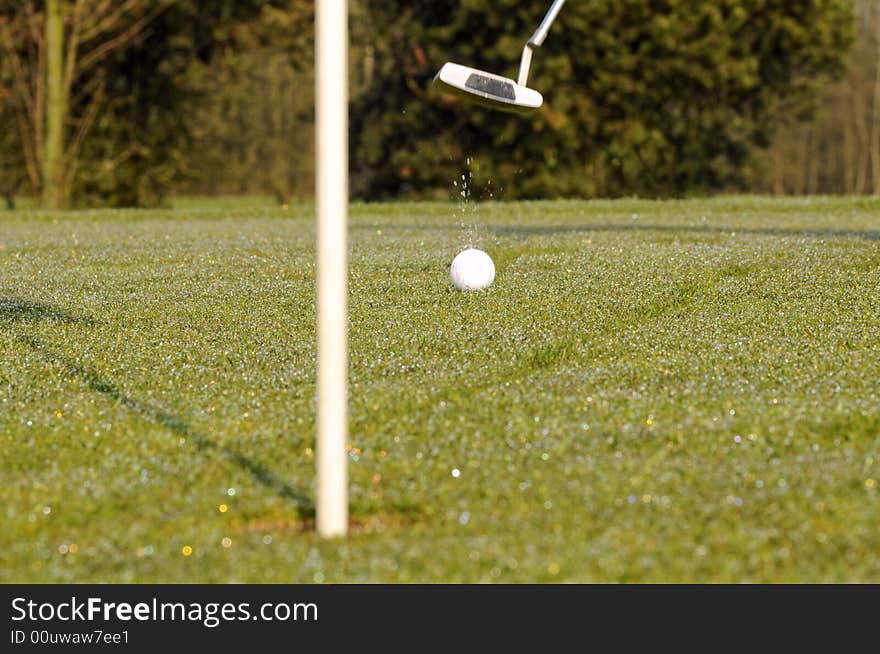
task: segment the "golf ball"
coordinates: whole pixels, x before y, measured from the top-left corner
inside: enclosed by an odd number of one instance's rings
[[[486,288],[493,283],[495,276],[495,266],[490,256],[481,250],[470,248],[459,253],[452,262],[450,274],[454,286],[460,290],[478,290]]]

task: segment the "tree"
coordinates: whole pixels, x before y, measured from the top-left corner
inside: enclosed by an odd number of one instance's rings
[[[99,115],[107,83],[100,65],[112,55],[135,42],[154,19],[170,6],[171,0],[46,0],[44,8],[32,0],[0,4],[0,44],[4,55],[10,59],[18,105],[21,136],[33,186],[42,192],[44,205],[49,208],[57,208],[66,204],[77,168],[79,151]]]
[[[546,0],[351,0],[352,64],[351,96],[352,192],[361,199],[409,196],[448,198],[466,166],[474,175],[473,186],[501,198],[680,195],[732,188],[777,188],[789,191],[827,188],[838,169],[848,188],[870,190],[880,184],[880,105],[876,0],[856,0],[859,39],[849,76],[839,84],[830,83],[843,69],[853,30],[852,0],[584,0],[568,3],[533,65],[531,84],[545,93],[545,108],[526,119],[477,109],[432,93],[430,81],[444,61],[453,60],[515,77],[522,45],[549,6]],[[278,200],[311,194],[313,156],[313,0],[0,0],[0,119],[18,128],[0,135],[0,190],[25,182],[50,204],[148,205],[160,203],[170,193],[272,193]],[[46,42],[58,43],[44,8],[58,5],[63,25],[61,63]],[[804,127],[817,97],[825,108],[823,122]],[[779,131],[783,138],[762,158],[757,156]]]
[[[854,23],[856,39],[848,57],[846,74],[840,81],[828,84],[822,90],[814,111],[802,112],[778,111],[774,120],[780,127],[769,149],[756,153],[753,171],[752,186],[756,191],[790,194],[842,193],[847,194],[880,193],[880,157],[877,152],[880,141],[880,97],[877,92],[880,75],[880,5],[874,0],[854,0]]]
[[[46,4],[44,41],[46,52],[46,130],[42,177],[43,203],[48,208],[59,208],[64,204],[65,170],[64,152],[65,144],[64,132],[66,117],[68,110],[68,98],[65,92],[64,50],[64,20],[62,0],[47,0]]]
[[[23,185],[25,176],[25,166],[21,154],[22,150],[18,139],[18,131],[14,129],[16,113],[11,88],[11,80],[12,76],[6,59],[0,59],[0,124],[14,127],[0,130],[0,198],[9,210],[15,207],[15,196],[19,189]]]
[[[308,0],[0,0],[0,60],[10,62],[12,100],[32,191],[43,195],[46,206],[60,206],[71,202],[111,205],[139,205],[159,203],[172,188],[181,188],[200,177],[194,144],[214,146],[204,134],[202,106],[221,94],[211,83],[212,72],[209,63],[262,44],[240,75],[273,76],[280,80],[289,73],[279,55],[285,46],[276,47],[274,73],[270,75],[255,55],[268,53],[267,34],[277,39],[291,25],[283,23],[293,14],[309,14],[314,3]],[[285,187],[285,172],[278,168],[273,174],[279,189]],[[290,117],[282,114],[279,130],[289,130]],[[262,34],[253,28],[256,17],[263,17]],[[285,97],[275,104],[275,110],[287,108]],[[279,151],[285,146],[277,139],[271,145]],[[261,95],[251,87],[251,100]],[[290,12],[270,10],[290,6]],[[285,44],[300,38],[287,36]],[[310,33],[297,23],[300,33]],[[285,92],[296,98],[295,90]]]
[[[287,202],[293,197],[310,197],[313,191],[314,107],[314,3],[301,0],[288,0],[278,5],[265,5],[249,19],[240,21],[217,38],[222,40],[206,60],[195,58],[187,68],[185,87],[199,98],[187,113],[193,146],[186,160],[188,178],[176,186],[180,191],[201,194],[271,194],[280,202]]]
[[[531,85],[545,92],[546,107],[531,118],[512,117],[463,106],[454,99],[435,101],[426,96],[431,77],[449,59],[514,76],[523,42],[539,22],[548,3],[496,0],[394,2],[365,0],[368,17],[363,29],[384,35],[375,45],[374,84],[354,98],[353,189],[361,197],[446,193],[469,157],[475,162],[478,182],[504,188],[503,197],[675,195],[743,185],[752,152],[771,138],[778,106],[801,110],[813,96],[822,77],[840,74],[850,40],[852,8],[848,0],[718,0],[627,0],[568,3],[534,64]]]

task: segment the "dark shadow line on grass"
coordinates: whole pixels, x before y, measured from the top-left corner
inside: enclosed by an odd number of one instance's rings
[[[0,327],[6,327],[12,324],[21,322],[31,324],[46,321],[73,324],[83,324],[89,326],[97,324],[93,319],[84,317],[78,317],[46,304],[18,299],[16,298],[0,297]]]
[[[584,232],[662,232],[683,233],[692,232],[708,234],[742,234],[762,236],[825,238],[854,238],[868,240],[880,240],[880,230],[803,229],[783,228],[746,228],[735,226],[710,226],[704,225],[678,226],[643,224],[635,225],[613,224],[581,225],[512,226],[488,226],[498,235],[539,235],[568,234]]]
[[[586,233],[595,232],[655,232],[721,234],[735,233],[739,235],[821,238],[849,238],[873,241],[880,241],[880,230],[807,229],[783,228],[745,228],[732,225],[727,226],[687,225],[679,226],[648,224],[629,225],[625,224],[601,223],[603,224],[555,225],[525,226],[488,224],[484,227],[498,236],[521,236]],[[396,230],[423,231],[446,231],[454,225],[439,225],[393,224],[381,226],[384,231]],[[352,231],[372,231],[376,229],[374,225],[352,225]]]
[[[193,431],[183,419],[148,403],[128,396],[112,383],[102,379],[92,371],[66,356],[52,351],[50,347],[38,339],[15,331],[15,339],[35,351],[43,360],[60,366],[89,386],[92,390],[107,396],[119,404],[137,413],[143,417],[194,443],[200,450],[214,453],[231,462],[248,472],[257,482],[274,490],[280,497],[295,502],[302,517],[313,517],[315,512],[314,504],[308,496],[287,483],[266,466],[230,448],[221,445]],[[74,317],[64,312],[42,304],[4,298],[0,298],[0,326],[5,327],[14,322],[28,322],[33,323],[47,320],[56,322],[94,324],[91,320]]]

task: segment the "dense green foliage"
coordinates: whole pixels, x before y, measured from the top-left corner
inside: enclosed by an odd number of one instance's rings
[[[24,188],[27,176],[25,162],[19,134],[19,123],[17,117],[17,103],[13,90],[13,76],[7,59],[0,55],[0,209],[7,208],[13,204],[15,194]],[[0,21],[4,12],[8,12],[11,0],[0,0]]]
[[[470,159],[476,188],[508,199],[564,196],[677,195],[731,188],[757,179],[749,165],[756,147],[767,144],[778,122],[808,110],[816,87],[842,70],[852,32],[852,0],[583,0],[568,3],[533,65],[532,85],[546,95],[546,107],[532,118],[513,117],[467,106],[430,93],[430,80],[444,61],[453,60],[514,76],[523,44],[549,5],[545,0],[352,0],[352,190],[357,199],[415,196],[447,197]],[[83,147],[73,192],[80,204],[152,204],[171,193],[270,193],[280,199],[311,194],[313,161],[313,0],[143,0],[140,7],[168,6],[149,28],[94,71],[109,83],[99,119]],[[0,177],[16,146],[8,133],[0,143]],[[0,0],[0,19],[15,15],[22,3]],[[0,94],[0,115],[6,125],[15,125]],[[18,30],[22,51],[33,50],[25,30]],[[0,86],[6,80],[0,60]]]
[[[4,216],[0,248],[0,582],[701,581],[880,581],[880,318],[876,301],[880,280],[880,201],[727,199],[704,202],[509,203],[476,207],[463,230],[453,204],[356,205],[353,210],[351,330],[351,475],[355,533],[344,543],[321,543],[310,530],[314,473],[314,217],[308,209],[232,204],[139,212],[15,213]],[[496,285],[485,293],[454,292],[447,264],[469,241],[488,250],[498,266]]]
[[[215,65],[231,52],[238,52],[241,60],[260,43],[261,32],[249,29],[255,18],[273,6],[269,0],[177,0],[159,17],[146,35],[107,64],[106,74],[114,83],[111,100],[83,155],[86,163],[75,190],[80,201],[93,205],[156,204],[170,192],[188,188],[217,174],[217,167],[227,165],[227,174],[246,175],[244,166],[254,169],[253,162],[242,161],[242,151],[225,147],[228,136],[246,124],[260,124],[264,116],[223,111],[240,90],[229,77],[215,74]],[[267,140],[251,133],[250,142],[265,146]],[[230,161],[242,164],[229,169]],[[251,89],[252,98],[259,95]],[[229,70],[220,66],[221,73]]]
[[[193,63],[188,69],[186,85],[198,95],[197,101],[189,105],[187,112],[194,148],[186,157],[190,181],[181,189],[189,193],[206,194],[270,193],[281,201],[295,197],[309,197],[313,191],[314,111],[314,44],[312,3],[296,2],[283,9],[268,5],[251,20],[238,22],[225,40],[224,47],[216,49],[211,57]]]
[[[853,0],[855,17],[856,39],[849,53],[846,74],[838,81],[828,85],[822,90],[815,111],[805,116],[791,113],[783,106],[778,107],[773,122],[780,125],[769,149],[760,152],[746,182],[753,191],[804,195],[831,194],[859,195],[869,193],[880,196],[880,3],[876,0]]]
[[[293,47],[311,48],[308,38],[303,38],[311,29],[311,3],[264,0],[142,0],[118,17],[103,2],[105,22],[114,26],[79,43],[72,60],[74,67],[84,53],[97,51],[119,39],[123,42],[84,75],[76,75],[71,89],[64,141],[75,140],[81,118],[90,111],[97,86],[103,86],[96,119],[79,150],[72,192],[76,204],[101,205],[146,205],[159,203],[170,193],[212,187],[202,182],[223,169],[226,183],[250,170],[258,188],[265,188],[266,176],[259,176],[260,167],[227,142],[236,134],[251,147],[279,149],[289,133],[267,135],[249,127],[262,125],[266,107],[302,112],[303,99],[273,96],[259,83],[267,79],[265,57],[269,49],[284,55],[285,63],[291,62]],[[0,56],[0,114],[5,130],[0,146],[0,190],[13,184],[12,171],[23,172],[22,152],[30,141],[38,145],[46,140],[36,130],[29,101],[38,106],[46,47],[43,37],[43,2],[0,0],[0,23],[21,60]],[[70,41],[75,6],[96,7],[98,0],[65,1],[65,38]],[[31,97],[24,99],[13,83],[12,66],[22,67]],[[145,16],[152,16],[146,26],[129,39],[125,34]],[[32,174],[29,192],[40,191],[39,175]],[[229,105],[249,103],[248,110],[229,111]],[[306,161],[312,157],[308,150],[299,156]]]
[[[25,167],[14,121],[14,116],[10,106],[9,96],[0,87],[0,119],[6,120],[5,128],[0,129],[0,208],[9,207],[14,201],[15,194],[24,186],[25,176]]]
[[[376,78],[371,91],[357,98],[354,109],[358,172],[367,171],[365,181],[355,188],[362,196],[394,196],[407,189],[446,191],[468,155],[475,160],[482,180],[506,187],[505,197],[587,196],[633,194],[668,195],[730,187],[739,183],[753,147],[767,143],[773,127],[772,111],[782,101],[793,112],[808,104],[818,79],[840,71],[850,37],[852,15],[849,0],[724,0],[716,3],[699,0],[592,0],[567,4],[543,49],[536,54],[530,83],[545,94],[546,108],[531,120],[503,116],[454,103],[442,110],[421,93],[443,61],[452,60],[515,77],[523,42],[538,23],[548,3],[513,0],[479,0],[432,2],[374,2],[372,31],[385,35],[376,44]]]

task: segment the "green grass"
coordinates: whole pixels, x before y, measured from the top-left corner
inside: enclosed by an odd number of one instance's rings
[[[168,211],[19,212],[0,215],[0,582],[179,582],[880,581],[880,200],[727,198],[708,201],[485,204],[466,208],[436,203],[353,206],[351,254],[351,486],[355,532],[346,541],[322,543],[312,530],[314,468],[314,229],[310,209],[186,204]],[[498,265],[496,285],[486,292],[459,294],[448,281],[448,263],[469,244],[487,249]]]

